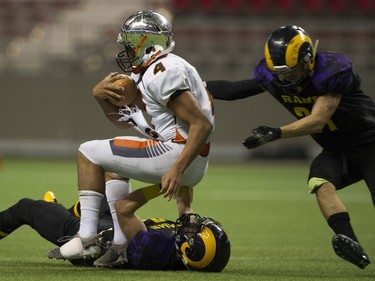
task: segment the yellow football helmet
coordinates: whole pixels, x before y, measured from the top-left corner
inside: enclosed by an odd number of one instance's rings
[[[312,76],[315,62],[315,51],[316,47],[314,48],[310,37],[306,31],[300,27],[295,25],[287,25],[278,28],[271,33],[266,43],[264,53],[266,62],[268,69],[278,76],[280,81],[287,80],[296,84],[308,76]]]

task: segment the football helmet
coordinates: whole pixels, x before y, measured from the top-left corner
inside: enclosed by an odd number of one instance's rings
[[[223,270],[229,261],[231,249],[230,248],[230,242],[226,233],[213,219],[206,217],[201,217],[197,214],[191,214],[193,213],[183,215],[177,220],[175,225],[176,247],[179,254],[180,254],[185,265],[189,270],[198,271],[219,272]]]
[[[280,81],[297,85],[303,81],[307,76],[312,76],[314,72],[315,54],[315,48],[313,46],[311,39],[306,31],[300,27],[295,25],[287,25],[278,28],[272,32],[267,41],[265,47],[265,58],[268,69],[274,73]]]
[[[123,45],[125,49],[116,56],[117,63],[122,70],[127,73],[132,72],[137,73],[146,68],[159,57],[164,55],[170,52],[174,49],[175,43],[173,39],[172,25],[170,21],[160,14],[150,10],[136,12],[124,21],[116,42]]]

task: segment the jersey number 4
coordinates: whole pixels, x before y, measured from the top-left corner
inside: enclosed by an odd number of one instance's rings
[[[164,72],[166,69],[164,65],[160,62],[161,63],[156,64],[154,68],[154,75],[158,73],[160,70],[160,72]]]

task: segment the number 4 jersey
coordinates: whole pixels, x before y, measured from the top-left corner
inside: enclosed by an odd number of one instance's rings
[[[143,100],[147,114],[151,117],[151,121],[155,131],[167,140],[174,140],[174,142],[185,142],[189,131],[189,125],[178,119],[168,107],[171,98],[185,91],[190,91],[200,105],[202,110],[210,122],[214,125],[214,114],[212,98],[205,88],[201,78],[195,68],[183,59],[176,55],[172,54],[167,54],[151,64],[143,74],[138,75],[132,74],[133,79],[137,82],[138,86],[141,91]]]

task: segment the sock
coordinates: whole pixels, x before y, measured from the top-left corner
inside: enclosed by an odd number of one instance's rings
[[[110,210],[113,221],[114,229],[114,234],[113,243],[120,245],[126,243],[127,240],[119,225],[115,208],[115,204],[118,200],[122,199],[131,192],[131,188],[130,184],[128,180],[111,180],[106,182],[106,194],[107,200]]]
[[[79,193],[79,197],[81,209],[81,216],[80,227],[78,232],[80,237],[84,238],[88,238],[97,235],[97,231],[99,219],[99,214],[101,202],[104,196],[103,194],[94,191],[88,190],[80,190]]]
[[[327,220],[327,221],[329,225],[335,233],[336,234],[343,234],[355,241],[358,242],[358,240],[351,225],[350,220],[349,214],[346,212],[342,212],[331,215]]]

